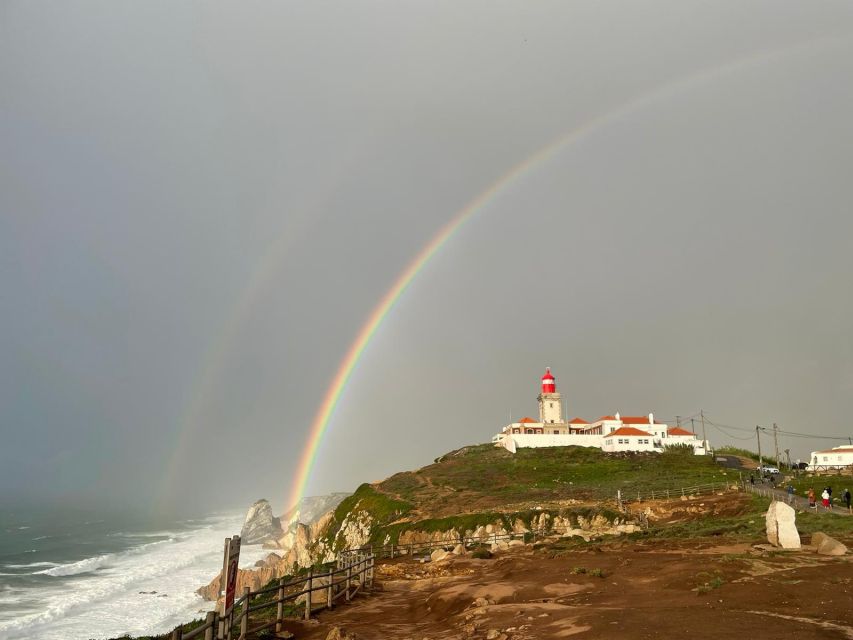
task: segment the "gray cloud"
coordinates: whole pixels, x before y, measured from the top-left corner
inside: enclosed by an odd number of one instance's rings
[[[545,365],[553,366],[571,414],[590,418],[607,413],[690,414],[701,407],[723,424],[778,424],[795,431],[849,435],[845,417],[853,381],[851,342],[851,201],[853,10],[847,2],[623,3],[267,3],[226,5],[6,2],[0,25],[0,403],[2,499],[54,499],[176,505],[239,504],[262,494],[283,503],[310,423],[338,364],[371,310],[410,260],[455,213],[516,164],[589,119],[714,68],[724,71],[652,97],[562,151],[518,181],[471,219],[416,277],[365,352],[324,438],[309,491],[342,489],[429,461],[448,449],[489,438],[510,416],[535,412],[536,381]],[[792,438],[784,443],[799,457],[825,442]],[[218,476],[217,465],[225,448],[231,448],[233,476]]]

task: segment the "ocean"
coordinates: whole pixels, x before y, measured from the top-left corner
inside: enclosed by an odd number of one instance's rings
[[[4,511],[0,511],[0,640],[84,640],[163,633],[182,622],[201,617],[213,606],[194,593],[221,569],[224,537],[239,533],[245,512],[217,513],[195,519],[154,521],[131,515],[102,515],[77,511]],[[249,567],[269,553],[258,544],[241,549],[241,567]]]

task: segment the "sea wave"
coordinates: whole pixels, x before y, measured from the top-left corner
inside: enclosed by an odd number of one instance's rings
[[[207,582],[221,568],[221,540],[241,527],[243,517],[236,515],[214,528],[203,526],[166,539],[139,545],[125,551],[94,556],[72,563],[48,567],[39,572],[41,585],[25,588],[23,594],[27,599],[27,606],[13,613],[0,611],[0,640],[19,640],[37,638],[41,640],[85,640],[92,637],[112,637],[128,633],[132,635],[148,635],[165,632],[179,622],[192,618],[201,608],[208,607],[194,591]],[[266,551],[258,547],[245,548],[245,566],[249,566]],[[154,591],[156,595],[142,594]]]
[[[174,542],[177,538],[168,538],[168,539],[141,545],[119,553],[112,553],[99,555],[70,563],[57,565],[45,570],[34,572],[34,575],[45,575],[57,577],[64,577],[88,573],[110,565],[123,557],[137,555],[144,553],[151,548],[157,546]]]
[[[4,567],[6,568],[23,569],[39,567],[54,567],[59,566],[60,563],[44,561],[42,562],[37,562],[26,564],[5,564]]]
[[[58,565],[51,568],[40,571],[34,572],[34,575],[45,575],[57,577],[63,577],[92,572],[106,565],[109,561],[115,557],[115,554],[105,554],[103,555],[89,558],[79,561],[71,563]]]

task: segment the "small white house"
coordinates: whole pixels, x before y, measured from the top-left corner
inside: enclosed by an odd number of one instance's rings
[[[853,446],[847,445],[843,445],[828,450],[816,451],[812,451],[809,469],[813,470],[822,469],[834,469],[841,468],[853,465]]]
[[[601,448],[605,452],[638,451],[655,451],[654,435],[647,432],[633,427],[621,427],[602,436],[603,439]]]

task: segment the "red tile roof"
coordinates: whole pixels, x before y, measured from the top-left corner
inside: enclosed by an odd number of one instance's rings
[[[606,421],[604,420],[613,421],[617,419],[613,416],[603,416],[599,418],[598,417],[598,421]]]
[[[519,422],[524,424],[533,423],[537,423],[539,422],[529,417],[523,417]]]
[[[575,418],[571,420],[569,424],[589,424],[588,422],[578,417],[575,417]]]
[[[695,434],[679,427],[671,427],[667,429],[668,435],[681,436],[694,436]]]
[[[621,427],[612,432],[606,435],[610,436],[614,435],[621,436],[642,436],[651,437],[651,434],[636,428],[630,427]]]
[[[648,416],[641,416],[637,417],[631,416],[622,416],[621,421],[625,424],[643,424],[647,425],[650,424]],[[660,424],[657,420],[654,424]]]

